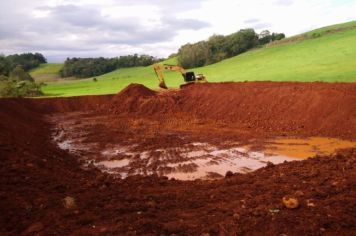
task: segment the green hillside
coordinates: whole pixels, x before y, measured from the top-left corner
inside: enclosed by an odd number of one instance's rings
[[[59,72],[60,70],[63,66],[63,64],[48,63],[46,64],[42,64],[38,67],[30,71],[30,74],[36,81],[41,82],[55,81],[60,79],[59,76]]]
[[[348,23],[325,27],[286,39],[272,45],[268,45],[263,48],[253,50],[215,64],[199,68],[192,69],[197,73],[204,73],[210,82],[231,81],[260,81],[264,80],[275,81],[298,81],[309,82],[314,81],[337,82],[356,82],[356,20]],[[94,94],[105,94],[116,93],[131,83],[140,83],[146,86],[154,89],[158,89],[158,82],[155,74],[151,66],[147,67],[141,67],[122,69],[97,77],[97,83],[91,78],[89,79],[48,82],[48,85],[43,88],[44,93],[48,96],[70,96]],[[167,87],[177,87],[183,83],[183,78],[178,73],[172,72],[165,72]],[[177,64],[174,58],[164,62],[168,64]]]

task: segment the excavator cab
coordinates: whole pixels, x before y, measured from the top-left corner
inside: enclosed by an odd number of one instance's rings
[[[186,72],[186,73],[181,75],[183,76],[185,82],[194,82],[196,80],[195,73],[193,72]]]

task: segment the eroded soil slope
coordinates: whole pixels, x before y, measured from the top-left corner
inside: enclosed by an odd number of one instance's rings
[[[207,84],[188,87],[179,91],[153,92],[139,85],[132,85],[117,95],[35,100],[17,99],[0,99],[0,174],[0,235],[46,235],[50,234],[65,235],[202,235],[282,235],[353,235],[356,231],[356,150],[341,151],[339,154],[268,166],[251,173],[229,175],[223,179],[211,181],[180,181],[154,176],[134,176],[119,180],[94,168],[84,170],[78,162],[77,156],[59,148],[52,138],[54,124],[48,121],[48,117],[56,117],[56,113],[72,115],[80,122],[80,117],[94,117],[101,115],[103,119],[108,118],[103,125],[96,123],[85,128],[92,131],[92,135],[84,137],[87,141],[100,139],[109,142],[139,142],[141,146],[168,147],[177,142],[208,141],[217,145],[222,141],[237,140],[241,142],[277,136],[325,136],[355,140],[355,114],[356,84],[292,83],[241,83]],[[287,209],[282,203],[283,196],[294,196],[301,205],[295,209]],[[65,197],[74,197],[75,206],[70,207],[62,202]],[[189,139],[176,139],[179,134],[189,135]]]

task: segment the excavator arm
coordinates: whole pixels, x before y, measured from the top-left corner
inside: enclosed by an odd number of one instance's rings
[[[181,73],[183,77],[184,78],[185,78],[186,72],[182,67],[175,65],[170,65],[154,64],[153,66],[156,74],[159,80],[159,87],[164,88],[162,89],[167,89],[167,86],[166,86],[163,74],[163,70],[176,71]]]
[[[164,69],[164,66],[160,64],[154,64],[153,67],[158,79],[159,79],[159,87],[164,88],[162,89],[167,89],[167,87],[165,83],[163,74],[162,70]]]

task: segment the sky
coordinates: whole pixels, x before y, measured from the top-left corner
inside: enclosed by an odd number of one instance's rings
[[[254,28],[257,33],[267,29],[272,32],[282,32],[290,36],[328,25],[356,20],[356,0],[178,0],[174,1],[164,0],[0,0],[0,53],[6,55],[27,52],[40,52],[51,62],[62,62],[68,57],[114,57],[131,54],[146,54],[158,57],[166,57],[171,54],[177,52],[180,46],[186,44],[208,39],[213,34],[227,35],[245,28]]]

